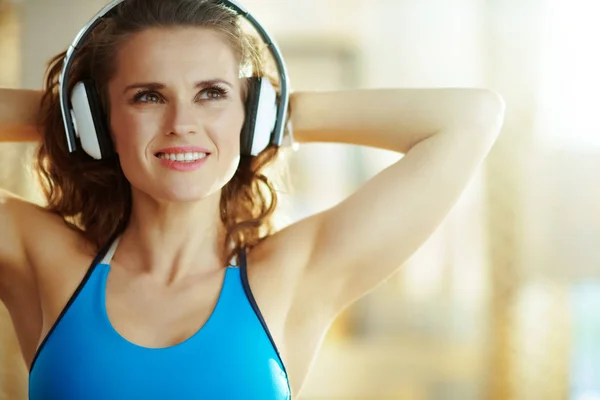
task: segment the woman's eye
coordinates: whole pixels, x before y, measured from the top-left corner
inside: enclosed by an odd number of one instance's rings
[[[208,88],[202,91],[199,95],[199,99],[202,100],[218,100],[224,97],[226,97],[227,92],[228,91],[224,89],[219,87],[214,87],[212,88]]]
[[[134,102],[139,103],[156,103],[160,102],[160,98],[156,93],[146,92],[142,92],[137,94],[134,98]]]

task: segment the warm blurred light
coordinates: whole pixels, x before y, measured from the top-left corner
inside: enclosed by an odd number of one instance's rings
[[[600,38],[600,26],[597,19],[600,14],[600,2],[586,0],[547,0],[544,29],[542,35],[543,39],[540,62],[542,72],[539,77],[540,88],[538,122],[538,134],[541,141],[552,147],[575,150],[579,152],[600,152],[600,121],[598,117],[600,85],[600,58],[598,48],[598,38]]]

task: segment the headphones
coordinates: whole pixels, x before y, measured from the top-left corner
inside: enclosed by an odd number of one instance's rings
[[[98,160],[110,157],[114,152],[106,116],[102,109],[99,95],[94,81],[90,79],[77,82],[68,94],[67,78],[75,56],[78,52],[80,44],[88,38],[98,24],[122,3],[128,0],[114,0],[97,13],[79,32],[67,50],[59,80],[59,98],[69,153],[75,152],[78,146],[77,137],[84,152],[93,158]],[[279,77],[280,97],[267,77],[250,77],[246,105],[246,115],[240,138],[240,148],[242,156],[256,156],[270,145],[281,146],[289,102],[289,81],[286,67],[277,45],[261,25],[243,7],[233,0],[215,0],[219,3],[231,9],[244,18],[254,27],[269,49],[275,61]]]

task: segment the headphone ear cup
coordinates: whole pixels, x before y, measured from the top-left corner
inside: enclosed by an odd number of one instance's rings
[[[241,135],[241,155],[255,156],[267,148],[272,141],[273,131],[275,126],[277,113],[277,94],[275,89],[268,78],[249,78],[248,87],[248,93],[246,101],[246,116]]]
[[[98,95],[95,83],[91,80],[84,80],[75,84],[70,96],[71,102],[71,115],[76,135],[80,140],[81,146],[85,152],[93,158],[98,160],[109,157],[113,153],[112,148],[112,141],[108,132],[105,115],[102,110],[100,99]]]

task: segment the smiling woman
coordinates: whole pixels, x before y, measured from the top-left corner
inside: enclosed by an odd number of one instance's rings
[[[239,162],[240,146],[239,134],[244,121],[244,104],[242,82],[239,78],[240,60],[220,34],[212,30],[196,29],[187,30],[151,29],[134,36],[119,49],[117,72],[108,85],[111,130],[125,177],[132,185],[152,197],[170,201],[191,201],[210,198],[223,186],[232,178]],[[194,152],[208,155],[192,163],[178,161],[175,153],[186,154],[191,157]],[[195,180],[186,175],[171,173],[171,170],[196,172]],[[175,144],[168,135],[159,134],[170,130],[179,137]],[[169,155],[169,161],[157,162],[157,155]],[[194,131],[199,139],[192,141],[190,134]],[[197,147],[191,151],[186,150],[193,145]],[[203,44],[199,50],[197,43]],[[138,189],[133,189],[134,197]]]
[[[38,154],[38,168],[49,202],[48,209],[66,217],[98,246],[106,243],[111,235],[126,223],[131,195],[135,196],[141,192],[127,190],[130,184],[167,201],[177,198],[181,201],[210,197],[213,202],[221,198],[221,214],[235,246],[223,255],[223,264],[242,247],[252,247],[261,238],[259,232],[269,233],[272,226],[269,218],[277,195],[261,171],[277,157],[277,149],[270,150],[253,160],[244,159],[239,169],[239,133],[244,121],[244,102],[252,82],[240,78],[240,69],[249,65],[255,76],[265,75],[266,60],[260,57],[261,49],[257,41],[237,27],[233,20],[236,15],[226,8],[211,2],[188,1],[171,13],[168,6],[157,9],[157,15],[145,9],[136,9],[135,3],[122,8],[119,21],[110,19],[95,29],[93,39],[86,43],[75,60],[69,78],[70,84],[92,77],[110,127],[115,150],[119,157],[100,163],[94,162],[82,149],[69,158],[63,140],[62,119],[56,107],[59,100],[56,91],[65,53],[53,60],[47,78],[47,90],[43,99],[40,124],[45,132],[44,143]],[[190,152],[209,155],[194,163],[168,162],[166,156],[173,157],[191,146],[185,134],[200,129],[203,140]],[[168,174],[169,170],[196,171],[203,178],[193,180],[174,174]],[[170,131],[179,138],[175,147],[169,136],[157,136],[157,132]],[[170,143],[172,156],[162,149],[164,142]],[[228,182],[222,196],[216,192]],[[239,229],[249,219],[254,222]],[[196,126],[196,121],[202,121],[202,126]],[[253,201],[239,201],[242,197]]]
[[[30,365],[30,394],[32,399],[185,398],[288,399],[299,392],[331,322],[339,312],[394,273],[436,229],[453,206],[493,144],[502,125],[504,105],[499,95],[484,89],[390,89],[288,94],[285,68],[275,44],[254,22],[264,44],[242,31],[239,15],[252,19],[237,3],[219,0],[116,0],[105,7],[68,50],[51,61],[37,117],[42,141],[36,162],[49,204],[42,209],[6,192],[0,193],[0,298],[10,309],[25,359]],[[278,198],[263,169],[277,157],[292,124],[298,141],[348,143],[391,150],[405,155],[341,203],[274,233],[269,222]],[[279,80],[267,77],[266,47],[274,58]],[[10,141],[17,134],[15,130],[0,137]],[[288,99],[294,114],[288,118]]]

